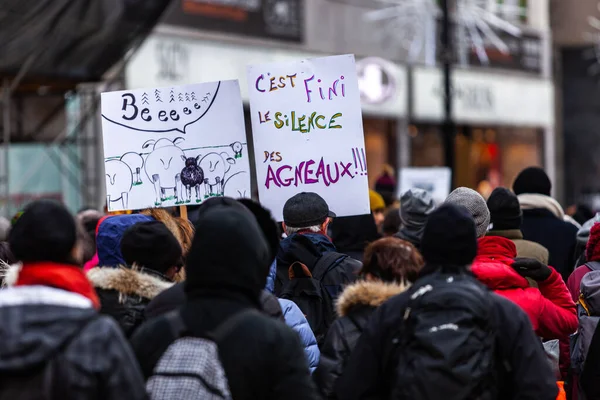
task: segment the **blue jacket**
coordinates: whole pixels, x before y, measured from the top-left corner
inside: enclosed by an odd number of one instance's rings
[[[108,217],[99,226],[96,240],[98,256],[99,261],[98,265],[104,267],[115,267],[121,265],[126,265],[120,250],[120,242],[125,231],[132,225],[142,222],[152,221],[155,220],[151,217],[139,214],[133,214],[131,215],[119,215]]]
[[[283,312],[286,324],[299,334],[302,343],[304,347],[304,351],[308,361],[311,373],[316,369],[319,363],[320,355],[320,351],[318,347],[316,339],[307,321],[302,312],[299,308],[293,301],[284,299],[278,299]]]
[[[266,290],[272,294],[274,294],[275,284],[276,275],[277,267],[277,263],[275,259],[271,265],[269,273],[267,277],[267,279],[265,289]]]

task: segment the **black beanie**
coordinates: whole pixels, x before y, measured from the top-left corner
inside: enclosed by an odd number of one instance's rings
[[[526,194],[540,194],[550,196],[551,194],[552,185],[548,176],[542,168],[536,167],[528,167],[521,172],[514,181],[513,188],[515,195]]]
[[[182,261],[182,249],[180,244],[171,232],[162,222],[156,221],[149,221],[135,224],[128,228],[124,233],[120,243],[121,252],[126,263],[131,266],[135,263],[137,266],[147,268],[164,274],[171,267],[180,265]]]
[[[250,199],[245,198],[237,200],[252,212],[267,241],[271,251],[271,259],[274,260],[277,254],[279,247],[280,236],[278,232],[277,222],[273,218],[271,212],[256,202]]]
[[[77,232],[75,220],[69,211],[60,203],[49,200],[38,200],[27,206],[10,231],[8,240],[10,248],[17,259],[22,262],[50,262],[74,264],[71,254],[77,240]]]
[[[503,230],[520,229],[522,221],[522,213],[518,199],[516,195],[506,188],[498,187],[491,194],[487,202],[487,205],[491,215],[492,230]]]
[[[431,213],[425,226],[421,243],[421,252],[426,262],[431,265],[447,266],[466,266],[472,264],[477,252],[477,237],[475,225],[473,218],[467,209],[462,206],[451,204],[444,204]]]

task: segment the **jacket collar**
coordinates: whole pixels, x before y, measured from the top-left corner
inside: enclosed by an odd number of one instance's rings
[[[116,268],[110,267],[97,267],[93,268],[87,272],[87,277],[95,288],[106,290],[115,290],[123,295],[136,295],[148,299],[152,299],[165,290],[171,287],[174,283],[170,281],[160,273],[146,269],[138,269],[126,268],[121,266]]]
[[[494,236],[501,237],[512,240],[520,240],[524,239],[522,232],[520,229],[512,229],[508,230],[492,230],[488,232],[487,232],[486,236]]]
[[[499,236],[486,236],[478,239],[478,248],[477,257],[484,257],[495,258],[504,257],[510,259],[514,259],[517,255],[516,246],[512,240]]]
[[[409,286],[408,284],[394,283],[388,283],[380,281],[359,281],[347,287],[338,298],[336,305],[337,314],[341,317],[348,315],[352,309],[360,306],[373,307],[378,307],[392,297],[405,291]]]

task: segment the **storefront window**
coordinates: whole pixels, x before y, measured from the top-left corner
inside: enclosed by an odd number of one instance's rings
[[[397,167],[397,156],[396,123],[394,120],[370,118],[364,118],[363,123],[365,135],[365,143],[368,171],[369,187],[374,188],[376,180],[382,175],[386,164],[391,165],[395,171]]]
[[[458,128],[456,136],[454,186],[466,186],[476,189],[486,197],[494,188],[500,186],[511,187],[515,177],[524,168],[534,165],[542,165],[543,154],[541,150],[543,147],[541,131],[533,128],[503,128],[462,126]],[[431,125],[418,125],[410,127],[409,132],[411,139],[411,164],[418,167],[437,166],[444,166],[443,151],[440,127]]]

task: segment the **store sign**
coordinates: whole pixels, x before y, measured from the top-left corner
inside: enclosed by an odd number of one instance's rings
[[[453,75],[453,117],[457,123],[483,123],[501,126],[530,126],[539,127],[552,126],[554,122],[554,95],[552,82],[535,78],[529,78],[500,74],[489,74],[465,70],[454,70]],[[442,121],[444,117],[443,104],[444,93],[443,86],[443,75],[440,70],[434,69],[416,68],[413,73],[414,83],[414,99],[413,118],[419,121]]]
[[[303,38],[303,0],[177,0],[167,12],[165,18],[161,21],[167,24],[199,29],[253,36],[271,38],[296,42],[301,42]]]
[[[128,64],[126,70],[126,84],[128,88],[160,87],[226,79],[239,79],[243,102],[247,103],[249,99],[248,87],[246,83],[246,66],[254,64],[292,62],[299,59],[314,58],[316,54],[297,52],[257,46],[243,46],[226,43],[216,43],[191,39],[186,37],[163,34],[153,34],[147,39]],[[361,96],[362,111],[364,115],[394,118],[402,118],[407,115],[408,85],[406,67],[379,58],[367,58],[357,61],[357,71]]]
[[[394,96],[396,89],[396,83],[393,74],[390,70],[389,62],[379,58],[366,58],[357,62],[357,69],[359,88],[362,102],[369,104],[380,104],[390,99]]]

